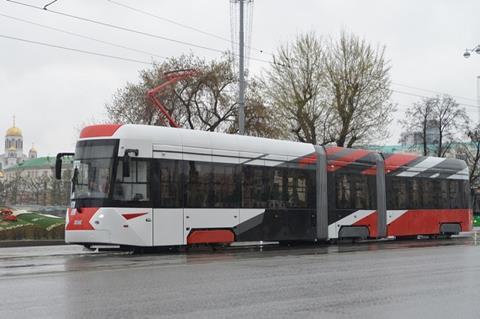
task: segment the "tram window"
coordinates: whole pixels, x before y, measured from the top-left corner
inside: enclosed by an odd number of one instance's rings
[[[287,178],[285,175],[285,169],[281,168],[268,168],[269,190],[269,201],[268,206],[277,208],[286,206],[285,198],[287,194],[285,187],[286,187]]]
[[[294,169],[288,171],[288,182],[287,186],[288,196],[288,202],[287,200],[288,207],[303,208],[307,208],[307,180],[308,174],[307,176],[308,171],[304,170]]]
[[[447,180],[440,180],[439,183],[439,194],[438,198],[439,206],[438,208],[449,208],[448,186],[448,184]]]
[[[186,188],[187,198],[186,207],[197,208],[211,207],[213,201],[212,178],[212,163],[189,161],[186,171]]]
[[[124,201],[147,201],[150,199],[149,190],[150,162],[146,160],[136,159],[132,159],[130,167],[130,177],[123,177],[123,163],[121,160],[118,162],[117,171],[113,195],[113,199]]]
[[[238,207],[239,205],[240,189],[238,181],[239,181],[237,170],[235,165],[214,164],[213,169],[213,188],[214,200],[213,207]]]
[[[459,191],[459,186],[458,181],[454,180],[450,180],[449,183],[450,206],[450,208],[461,208],[459,201]]]
[[[420,182],[419,180],[415,178],[411,178],[408,183],[409,185],[408,189],[411,201],[411,208],[422,208],[421,197],[421,191]]]
[[[352,174],[336,174],[336,207],[342,209],[359,209],[372,208],[373,196],[370,196],[368,181],[368,177],[364,175]]]
[[[423,208],[434,208],[436,204],[434,192],[434,188],[433,181],[430,179],[423,179],[422,182],[422,193],[423,199],[422,204],[423,202]]]
[[[336,196],[337,194],[336,203],[336,207],[342,209],[348,208],[352,208],[351,201],[351,186],[350,181],[347,176],[346,174],[337,174],[336,179]]]
[[[267,207],[267,197],[268,192],[267,190],[266,175],[266,171],[264,167],[254,166],[242,166],[243,184],[243,192],[242,207],[247,208],[263,208]]]
[[[369,208],[369,199],[368,192],[367,177],[365,176],[355,176],[354,182],[353,185],[354,189],[353,196],[353,208],[360,209]]]
[[[390,199],[389,206],[390,209],[403,209],[407,208],[407,184],[405,178],[398,177],[394,177],[393,179],[392,177],[392,192],[388,195]]]
[[[155,203],[155,207],[162,207],[177,208],[182,206],[182,191],[181,178],[183,162],[174,160],[155,160],[154,178],[155,190],[157,192],[154,197]]]

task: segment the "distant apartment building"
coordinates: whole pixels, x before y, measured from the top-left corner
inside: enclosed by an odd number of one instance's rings
[[[423,135],[423,131],[415,131],[411,132],[402,132],[399,143],[404,147],[406,147],[418,145],[422,145],[424,142]],[[425,135],[426,136],[425,140],[427,145],[434,145],[439,143],[440,134],[437,125],[437,121],[431,120],[427,124]]]

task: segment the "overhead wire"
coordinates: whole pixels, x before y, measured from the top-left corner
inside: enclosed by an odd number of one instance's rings
[[[473,98],[471,98],[455,95],[452,94],[439,91],[421,88],[413,86],[392,82],[393,85],[407,88],[421,91],[439,94],[447,94],[453,97],[461,99],[468,100],[472,101],[477,102],[477,100]]]
[[[96,24],[128,32],[172,42],[184,45],[212,51],[220,53],[224,53],[224,50],[196,44],[186,41],[178,40],[155,34],[112,24],[100,21],[78,16],[58,11],[47,9],[33,5],[28,4],[14,0],[5,0],[8,2],[64,16],[79,20]],[[128,47],[101,40],[52,27],[42,25],[29,21],[23,20],[24,22],[33,24],[61,32],[81,37],[106,44],[124,48],[130,50],[163,58],[166,58],[149,52]],[[99,56],[110,57],[147,64],[151,64],[151,63],[134,59],[120,57],[86,50],[70,48],[42,43],[44,45],[91,54],[92,53]],[[443,92],[419,88],[398,83],[392,83],[392,84],[422,91],[443,94],[448,94]],[[400,94],[423,98],[428,98],[428,96],[392,89],[393,92]],[[250,57],[248,59],[271,64],[284,65],[280,63],[257,58]],[[142,10],[127,6],[112,0],[106,0],[112,3],[123,6],[128,7],[132,10],[137,10],[142,13],[149,14]],[[478,106],[464,103],[459,103],[460,105],[478,109]],[[475,101],[475,99],[451,95],[454,97]],[[23,39],[21,39],[22,41],[40,44],[40,42]],[[185,27],[191,28],[192,30],[197,28],[181,24]],[[10,17],[19,21],[22,21],[22,19]],[[9,38],[13,38],[15,37],[3,36]],[[6,15],[0,14],[1,15],[7,17]],[[158,17],[164,19],[168,18]]]
[[[167,59],[166,57],[158,55],[154,53],[134,48],[123,45],[110,42],[73,32],[58,28],[49,26],[31,21],[24,19],[0,13],[0,16],[17,21],[37,26],[43,28],[66,34],[85,39],[112,46],[115,47],[120,48],[134,52],[141,53],[153,57],[157,57],[163,59]]]
[[[80,49],[62,46],[44,42],[27,39],[10,36],[8,35],[0,34],[0,38],[3,38],[33,44],[61,49],[91,55],[100,56],[113,59],[144,64],[151,65],[154,63],[150,62],[135,59],[122,57],[98,52]]]
[[[214,33],[208,32],[196,27],[178,22],[172,19],[166,18],[138,8],[113,0],[105,0],[111,3],[129,10],[166,22],[197,32],[214,38],[219,39],[232,44],[238,45],[238,43],[227,38]],[[265,51],[261,49],[255,48],[249,45],[247,47],[253,49],[259,53],[265,53]]]
[[[403,91],[395,90],[396,89],[391,89],[391,91],[396,93],[405,95],[417,97],[422,98],[430,98],[429,96],[412,93]],[[474,108],[478,109],[480,107],[476,105],[461,103],[457,103],[460,105],[466,107]]]
[[[14,0],[5,0],[8,2],[22,6],[28,7],[34,9],[40,10],[44,12],[48,12],[82,21],[104,26],[110,28],[128,32],[171,42],[197,48],[219,53],[225,53],[225,50],[197,44],[191,42],[179,40],[148,32],[138,30],[131,28],[121,26],[92,19],[66,13],[60,11],[52,10],[48,9],[46,10],[41,7],[29,4]],[[263,62],[270,63],[272,62],[267,60],[256,58],[249,57],[252,60],[260,61]],[[231,54],[238,55],[233,53]]]

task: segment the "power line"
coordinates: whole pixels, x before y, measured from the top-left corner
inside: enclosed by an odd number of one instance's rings
[[[73,48],[61,46],[49,43],[37,41],[21,38],[14,37],[6,35],[0,34],[0,38],[3,38],[33,44],[60,49],[91,55],[100,56],[113,59],[125,61],[151,65],[152,63],[144,61],[128,58],[96,52]]]
[[[52,10],[46,10],[42,7],[32,5],[13,0],[5,0],[8,2],[27,7],[33,8],[38,10],[45,11],[59,15],[112,28],[128,32],[142,35],[194,47],[216,52],[223,53],[225,52],[223,50],[200,45],[184,41],[173,39],[159,35],[124,27],[87,18],[73,15],[70,14]],[[86,53],[90,54],[91,53],[102,56],[123,59],[127,61],[138,62],[146,64],[152,64],[148,62],[138,60],[108,55],[84,50],[68,48],[59,46],[51,45],[54,47]],[[102,42],[111,45],[119,46],[125,49],[134,50],[156,56],[158,55],[127,47],[88,37],[79,35],[72,32],[62,30],[62,32],[68,33],[77,36],[88,38],[91,40]],[[397,83],[392,83],[392,84],[409,88],[414,89],[443,94],[447,94],[444,92],[422,89]],[[406,92],[392,89],[392,91],[401,94],[424,98],[428,98],[428,96]],[[286,66],[285,65],[272,61],[256,58],[249,57],[249,60],[253,60],[266,63],[280,65]],[[459,103],[460,105],[478,109],[478,106],[464,103]],[[107,0],[113,3],[118,4],[117,2],[111,0]],[[473,100],[469,98],[459,97],[464,99]],[[58,28],[48,27],[46,28],[57,29]],[[34,24],[33,22],[27,22]]]
[[[210,32],[204,31],[198,28],[177,22],[171,19],[156,15],[151,13],[131,6],[112,0],[106,0],[109,2],[116,5],[130,10],[139,13],[164,21],[181,27],[198,32],[203,34],[209,36],[225,41],[230,42],[230,40],[226,38]]]
[[[438,91],[427,89],[411,86],[403,84],[392,82],[393,85],[404,87],[406,88],[418,90],[428,92],[439,94],[447,94],[453,97],[463,99],[472,101],[476,102],[477,100],[473,98],[464,97],[450,94],[448,93]]]
[[[62,29],[49,26],[20,18],[7,15],[0,13],[0,17],[1,16],[14,20],[51,30],[74,36],[81,38],[86,39],[111,46],[128,50],[135,52],[157,57],[163,59],[167,59],[166,57],[155,54],[150,52],[137,49],[119,44],[114,43],[102,40],[76,33],[72,32]]]
[[[52,10],[46,10],[41,7],[36,6],[20,2],[13,0],[5,0],[8,2],[14,3],[20,5],[48,12],[72,18],[79,20],[96,24],[120,30],[138,34],[159,39],[185,45],[199,48],[212,51],[223,53],[225,51],[209,47],[171,38],[142,31],[137,30],[130,28],[120,26],[91,19],[70,14],[58,11]]]
[[[406,95],[423,98],[430,98],[429,96],[421,95],[413,93],[392,89],[391,91],[395,92],[396,93]],[[475,105],[462,103],[458,103],[459,105],[467,107],[474,108],[478,110],[479,107]]]
[[[237,45],[239,44],[225,37],[209,32],[203,30],[195,27],[178,22],[174,20],[151,13],[138,8],[133,7],[113,0],[106,0],[116,5],[130,10],[138,13],[152,17],[156,19],[170,23],[199,33],[218,39]],[[253,49],[259,53],[265,53],[264,50],[248,46],[249,48]]]
[[[172,42],[192,47],[194,47],[219,53],[223,53],[226,51],[219,49],[210,47],[196,44],[190,42],[174,39],[160,35],[155,34],[134,29],[112,24],[104,22],[70,14],[58,11],[52,10],[45,10],[41,7],[36,6],[13,0],[5,0],[8,2],[27,7],[43,11],[44,12],[48,12],[82,21],[91,23],[119,30],[142,35],[145,36],[158,39]],[[255,58],[250,58],[251,60],[255,60],[268,63],[272,63],[266,60]]]
[[[130,10],[167,22],[184,28],[198,32],[202,34],[216,38],[230,43],[238,46],[239,43],[225,37],[209,32],[203,30],[192,26],[181,23],[171,19],[160,16],[125,4],[112,0],[107,0],[107,1]],[[267,52],[262,49],[256,48],[247,44],[246,47],[254,50],[258,53],[262,54],[266,53],[271,54],[270,52]]]

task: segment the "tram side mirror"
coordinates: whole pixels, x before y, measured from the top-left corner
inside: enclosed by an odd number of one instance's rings
[[[130,177],[130,172],[131,160],[130,153],[132,153],[136,156],[138,156],[138,149],[126,149],[124,154],[122,172],[123,174],[121,175],[125,178],[126,177]]]
[[[74,192],[77,184],[78,184],[78,178],[79,172],[78,168],[75,168],[73,173],[72,180],[72,192]]]
[[[55,166],[55,176],[57,180],[59,180],[61,179],[62,161],[63,163],[62,158],[65,156],[74,156],[74,153],[58,153],[56,157]]]
[[[62,159],[57,156],[55,164],[55,176],[57,180],[61,180],[61,173],[62,163]]]

